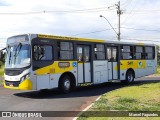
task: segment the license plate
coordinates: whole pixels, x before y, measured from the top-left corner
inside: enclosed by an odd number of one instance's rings
[[[8,85],[11,87],[13,87],[13,84]]]

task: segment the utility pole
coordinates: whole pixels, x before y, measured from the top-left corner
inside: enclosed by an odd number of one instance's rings
[[[119,0],[118,4],[114,4],[118,7],[116,7],[117,9],[118,21],[118,31],[117,36],[118,34],[118,39],[120,42],[121,36],[120,38],[121,33],[120,28],[120,16],[122,13],[121,9],[120,8],[120,2]]]
[[[115,7],[116,6],[118,18],[118,32],[116,32],[116,31],[111,24],[107,18],[101,15],[99,16],[105,18],[106,20],[114,31],[116,33],[118,41],[120,41],[121,37],[119,36],[121,35],[120,28],[120,23],[121,25],[120,20],[120,15],[122,14],[122,10],[120,8],[120,0],[117,5],[116,3],[114,6],[111,6],[107,8],[110,9],[111,7]]]

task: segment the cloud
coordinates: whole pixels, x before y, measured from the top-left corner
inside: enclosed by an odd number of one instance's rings
[[[6,1],[2,0],[0,0],[0,7],[6,6],[10,6],[9,5]]]
[[[23,13],[40,12],[36,14],[1,14],[1,20],[0,24],[1,28],[0,31],[1,35],[0,38],[6,38],[13,35],[28,33],[40,33],[45,34],[64,35],[69,36],[84,37],[100,39],[111,40],[116,40],[116,35],[113,30],[109,30],[103,31],[104,29],[111,29],[110,25],[109,25],[105,19],[99,17],[100,14],[104,15],[110,22],[114,28],[117,28],[118,20],[115,7],[112,7],[113,10],[108,10],[108,6],[113,6],[118,0],[109,1],[105,0],[78,0],[74,1],[68,0],[25,0],[5,0],[5,2],[0,0],[0,4],[2,3],[3,7],[0,7],[1,13]],[[160,15],[158,11],[154,13],[151,11],[154,10],[159,9],[160,1],[156,0],[153,1],[149,0],[142,1],[136,0],[129,1],[121,0],[121,9],[125,11],[121,16],[122,27],[130,28],[145,29],[153,29],[158,30],[159,28]],[[160,37],[158,32],[128,29],[121,29],[122,38],[130,38],[143,39],[156,38]],[[95,12],[87,10],[87,9],[96,8],[103,8],[106,7],[106,9],[101,9],[101,11]],[[55,11],[74,11],[76,10],[85,10],[87,11],[81,12],[65,12],[61,13]],[[0,45],[4,41],[0,40]],[[53,11],[51,12],[44,12],[42,11]],[[101,31],[103,32],[95,32],[97,31]]]

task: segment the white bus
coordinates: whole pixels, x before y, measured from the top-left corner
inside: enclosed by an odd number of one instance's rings
[[[134,79],[156,73],[157,61],[155,45],[151,44],[143,44],[124,42],[118,42],[99,40],[84,38],[76,38],[72,37],[58,36],[38,34],[27,34],[25,35],[21,35],[15,36],[8,38],[6,50],[7,52],[5,64],[5,71],[4,78],[5,80],[4,87],[7,88],[25,90],[39,90],[44,89],[59,88],[62,92],[66,93],[68,92],[77,86],[89,85],[94,84],[98,84],[110,81],[115,80],[127,83],[133,83]]]

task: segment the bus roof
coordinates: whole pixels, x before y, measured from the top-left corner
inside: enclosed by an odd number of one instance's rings
[[[80,38],[74,37],[60,36],[50,35],[38,34],[38,38],[48,38],[60,40],[70,40],[79,41],[92,42],[100,42],[104,43],[106,41],[104,40],[95,39],[85,38]]]
[[[63,36],[54,35],[40,34],[23,34],[21,35],[11,36],[14,37],[25,35],[34,36],[33,38],[37,37],[40,38],[46,38],[58,40],[69,40],[76,41],[93,42],[102,43],[117,44],[122,44],[131,45],[129,44],[136,45],[142,45],[155,46],[155,44],[151,43],[137,42],[132,42],[134,41],[130,42],[120,41],[104,40],[98,39],[84,38],[73,37]],[[10,36],[9,38],[11,38]]]
[[[113,41],[109,40],[111,41],[97,39],[85,38],[72,37],[64,36],[51,35],[41,34],[37,34],[38,38],[47,38],[61,40],[70,40],[77,41],[92,42],[99,42],[103,43],[118,44],[126,44],[141,45],[153,45],[153,46],[156,44],[150,43],[136,42],[131,42],[117,41]]]

